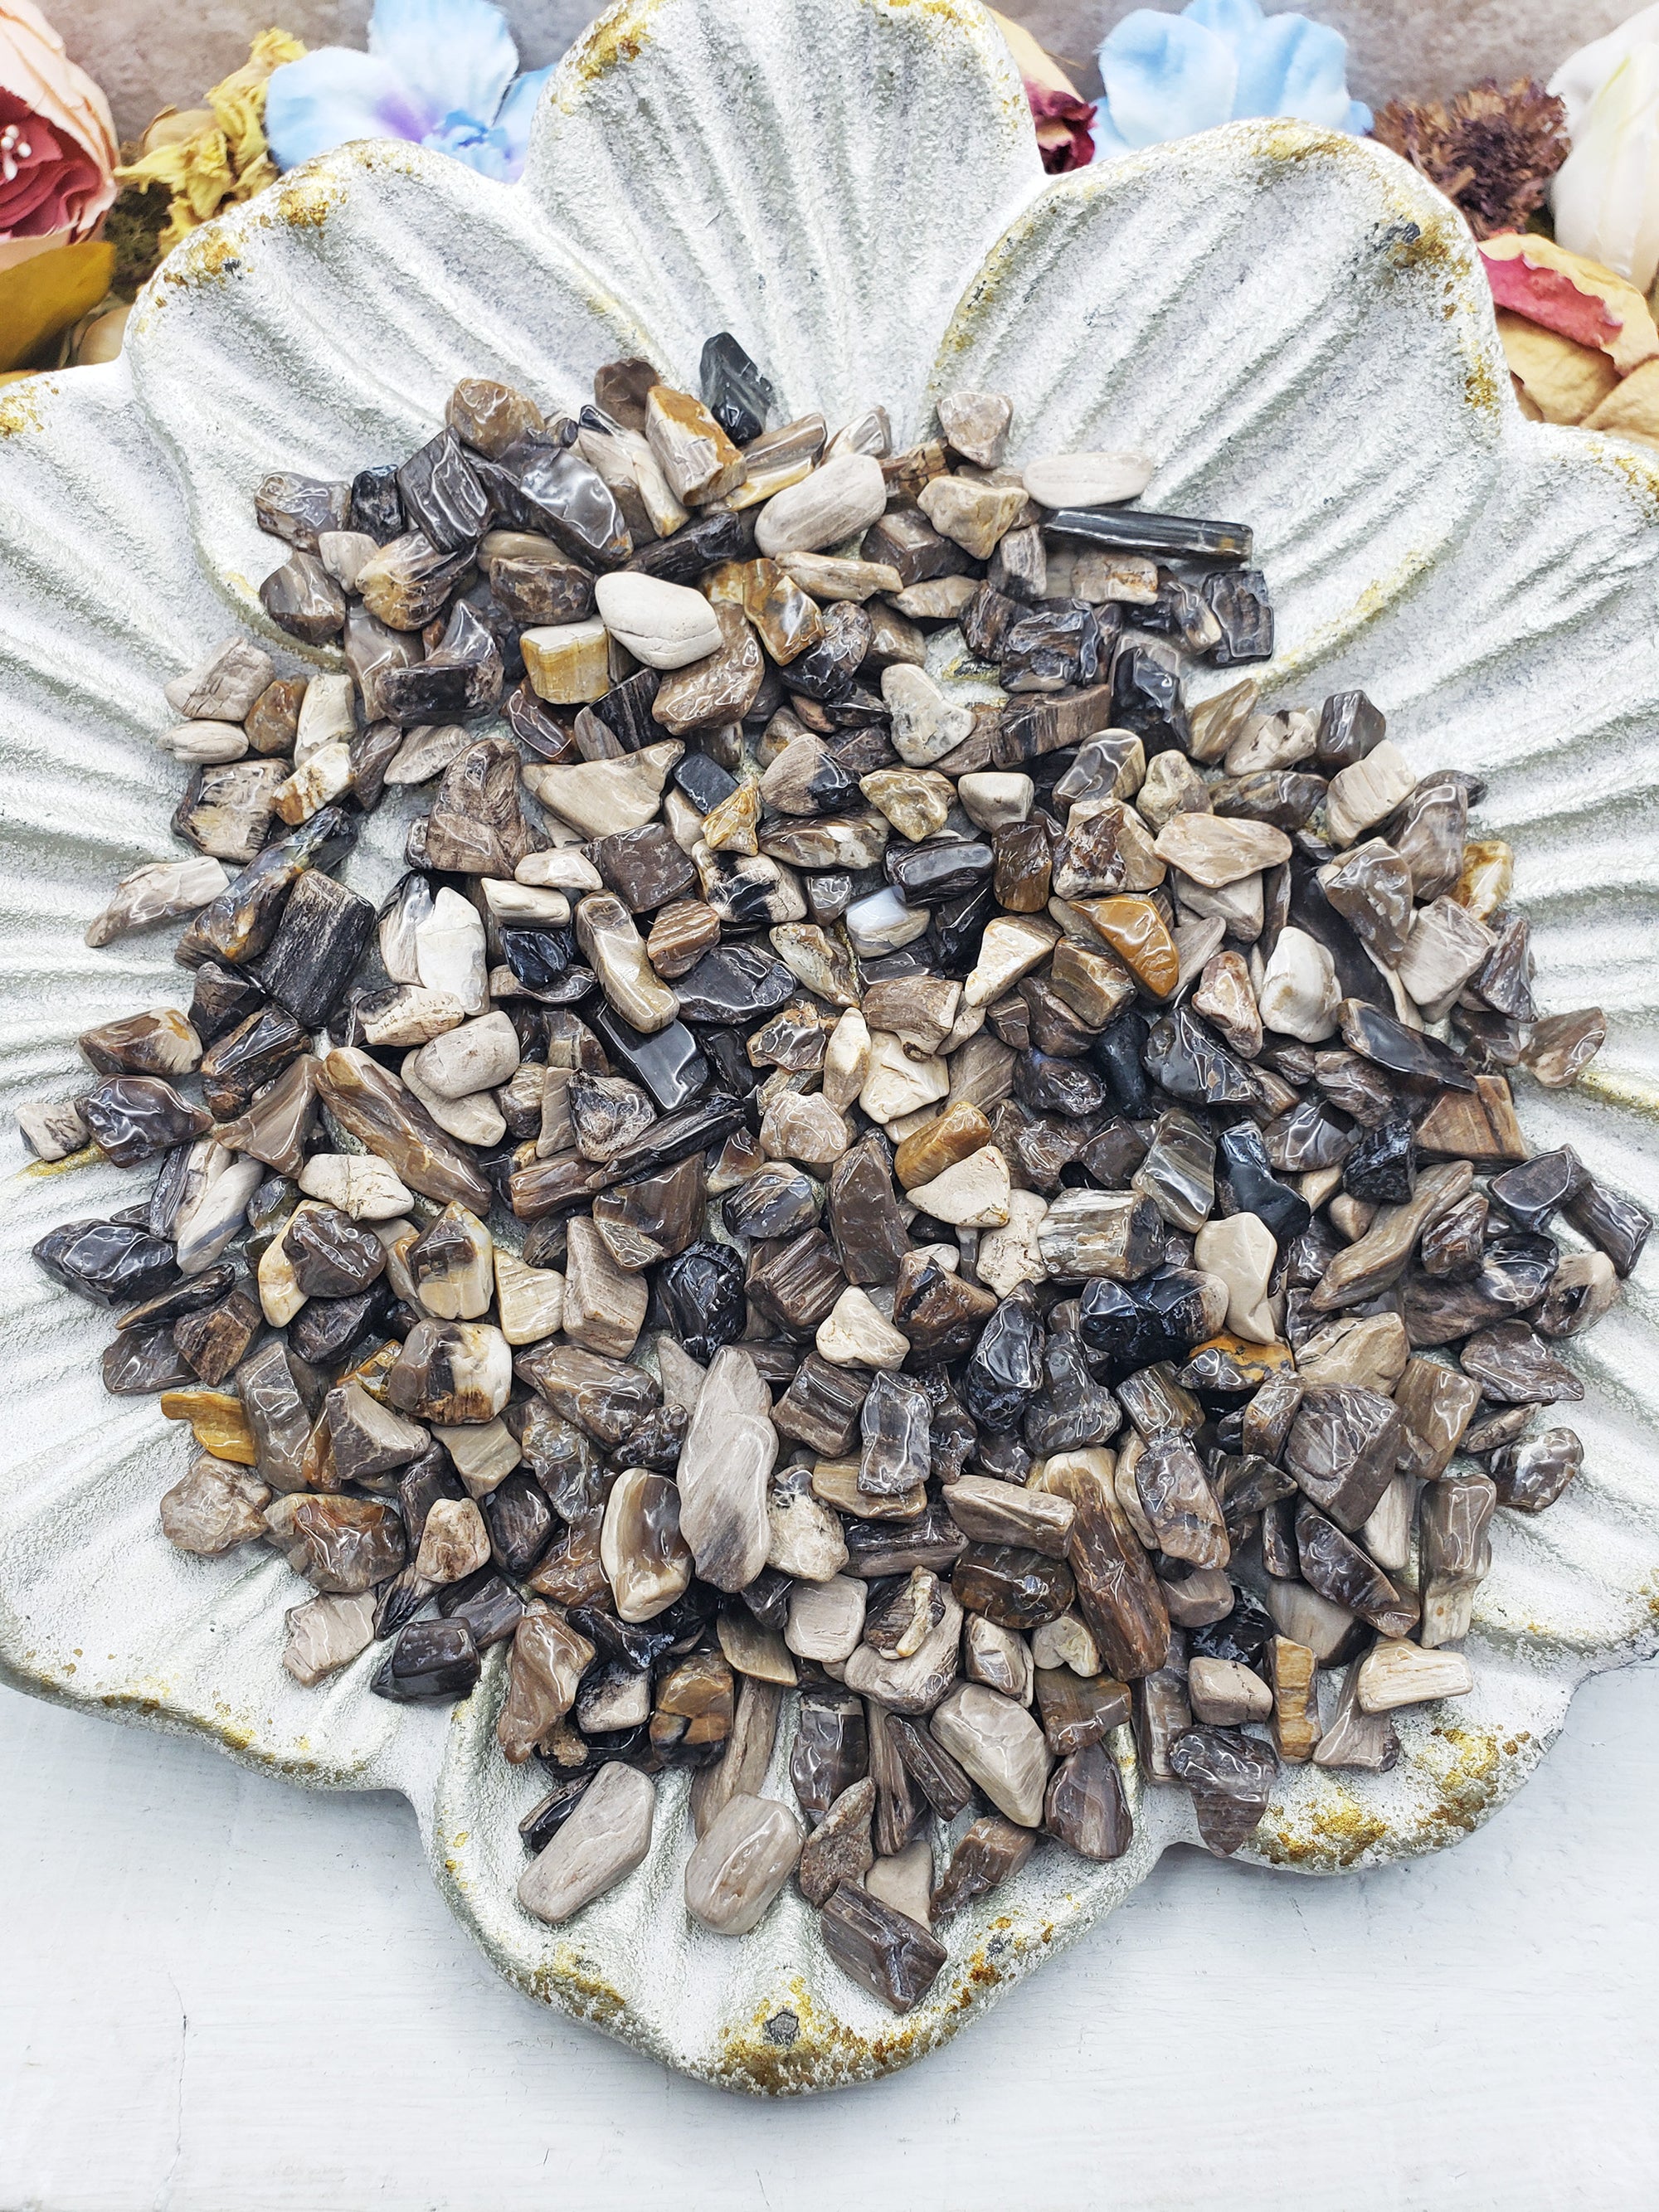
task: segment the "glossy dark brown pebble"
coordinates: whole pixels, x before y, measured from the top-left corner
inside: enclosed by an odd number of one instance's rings
[[[627,565],[637,571],[678,583],[692,583],[703,571],[725,561],[741,561],[754,556],[754,514],[746,511],[716,513],[697,517],[668,537],[646,544],[636,550]]]
[[[1072,1752],[1060,1759],[1049,1778],[1045,1797],[1043,1827],[1082,1858],[1101,1864],[1123,1856],[1133,1838],[1133,1825],[1116,1763],[1104,1747],[1096,1743]]]
[[[829,1239],[819,1230],[811,1229],[781,1243],[752,1244],[744,1280],[746,1293],[764,1318],[787,1330],[810,1332],[826,1318],[848,1284]]]
[[[224,1381],[244,1357],[264,1323],[257,1301],[239,1286],[214,1307],[179,1317],[173,1324],[173,1339],[180,1352],[201,1382],[214,1387]]]
[[[512,1636],[526,1608],[513,1585],[492,1565],[441,1590],[436,1597],[440,1615],[467,1626],[480,1653]]]
[[[356,822],[339,807],[324,807],[289,835],[272,842],[218,896],[198,911],[184,932],[173,957],[179,964],[194,968],[208,958],[222,963],[246,963],[257,959],[270,942],[290,890],[306,871],[333,866],[351,849],[358,832]]]
[[[962,1272],[946,1269],[932,1251],[911,1250],[902,1260],[894,1289],[894,1325],[908,1338],[916,1359],[949,1361],[969,1352],[996,1306],[994,1294],[967,1280]],[[935,1450],[935,1472],[942,1474]]]
[[[81,1220],[64,1224],[49,1232],[33,1247],[33,1256],[58,1282],[105,1307],[155,1298],[178,1281],[173,1242],[151,1232],[145,1224],[126,1221]]]
[[[1127,1686],[1109,1676],[1081,1677],[1066,1668],[1037,1668],[1035,1673],[1036,1701],[1049,1748],[1061,1759],[1089,1746],[1100,1744],[1113,1729],[1130,1721],[1131,1697]]]
[[[671,1259],[658,1276],[658,1290],[674,1334],[691,1358],[706,1364],[723,1346],[735,1342],[742,1336],[746,1320],[744,1270],[742,1257],[729,1245],[711,1242],[696,1243]]]
[[[1504,1322],[1478,1332],[1463,1345],[1459,1358],[1465,1372],[1479,1383],[1486,1397],[1503,1404],[1529,1405],[1583,1398],[1583,1384],[1576,1374],[1553,1353],[1547,1343],[1523,1322]]]
[[[1170,1750],[1170,1766],[1192,1795],[1201,1838],[1211,1850],[1223,1856],[1237,1852],[1254,1832],[1267,1807],[1278,1773],[1278,1761],[1269,1746],[1237,1730],[1203,1728],[1191,1729],[1176,1739]]]
[[[788,969],[770,955],[750,945],[723,945],[712,951],[674,985],[682,1019],[691,1024],[750,1024],[775,1012],[793,997],[799,988]]]
[[[369,1684],[375,1694],[397,1703],[451,1702],[470,1694],[478,1678],[482,1661],[470,1626],[464,1620],[413,1620],[399,1632],[392,1650]]]
[[[979,1613],[1000,1627],[1023,1632],[1059,1618],[1072,1604],[1075,1592],[1072,1573],[1064,1562],[1016,1547],[968,1545],[951,1571],[951,1588],[966,1611]]]
[[[375,924],[374,908],[331,876],[314,869],[307,871],[293,888],[258,972],[261,986],[310,1030],[322,1026],[350,981]]]
[[[800,1696],[796,1736],[790,1757],[790,1776],[798,1800],[811,1819],[821,1819],[832,1803],[867,1771],[870,1754],[863,1700],[832,1684],[804,1686]]]
[[[721,1201],[722,1219],[728,1232],[766,1240],[784,1237],[815,1224],[823,1202],[812,1182],[797,1169],[782,1163],[767,1165],[728,1192]]]
[[[1411,1122],[1401,1115],[1362,1133],[1342,1164],[1343,1188],[1352,1197],[1376,1205],[1403,1205],[1414,1194],[1416,1175],[1415,1135]]]
[[[267,614],[283,630],[305,645],[320,645],[338,634],[345,623],[346,602],[341,589],[314,554],[297,550],[261,582],[258,595]]]
[[[258,527],[296,548],[313,554],[318,551],[319,533],[346,529],[350,513],[352,491],[347,483],[289,473],[275,473],[265,477],[254,494],[253,507]]]
[[[932,1412],[925,1390],[913,1378],[882,1372],[873,1377],[860,1409],[861,1453],[858,1487],[873,1497],[903,1496],[927,1480]]]
[[[495,1561],[506,1573],[522,1577],[531,1571],[550,1540],[555,1530],[555,1518],[541,1487],[522,1468],[515,1470],[480,1501]]]
[[[828,1221],[842,1271],[849,1282],[862,1285],[893,1284],[911,1242],[897,1203],[889,1158],[880,1139],[871,1137],[851,1148],[835,1164],[828,1186]]]
[[[957,1844],[944,1875],[933,1895],[933,1912],[935,1922],[947,1919],[988,1894],[1019,1871],[1036,1849],[1036,1835],[1032,1829],[1018,1826],[995,1812],[980,1815],[969,1825]]]
[[[812,1352],[803,1359],[784,1393],[774,1402],[772,1419],[780,1434],[805,1444],[827,1457],[841,1457],[848,1452],[859,1430],[860,1413],[872,1378],[867,1370],[833,1365]]]
[[[246,1110],[254,1095],[309,1047],[310,1033],[285,1006],[265,1003],[210,1046],[198,1071],[204,1098],[218,1122],[228,1122]]]
[[[1441,1279],[1464,1279],[1476,1273],[1481,1262],[1489,1212],[1489,1203],[1484,1194],[1474,1193],[1428,1226],[1419,1242],[1419,1259],[1425,1273]]]
[[[1302,1577],[1322,1597],[1356,1613],[1386,1637],[1404,1637],[1417,1623],[1419,1609],[1416,1598],[1398,1589],[1360,1547],[1304,1500],[1296,1512],[1295,1540]]]
[[[1575,1432],[1565,1426],[1554,1426],[1503,1447],[1493,1453],[1488,1463],[1500,1504],[1522,1513],[1537,1514],[1554,1504],[1581,1470],[1584,1448]]]
[[[386,1252],[379,1239],[334,1207],[315,1207],[297,1212],[284,1235],[283,1246],[291,1263],[296,1285],[307,1297],[339,1297],[362,1291],[386,1270]]]
[[[1492,1177],[1488,1186],[1490,1195],[1519,1228],[1531,1231],[1543,1231],[1559,1209],[1570,1203],[1586,1185],[1588,1174],[1571,1146],[1563,1146],[1505,1170]]]
[[[1362,1528],[1392,1477],[1400,1443],[1401,1421],[1393,1402],[1381,1394],[1355,1384],[1309,1389],[1303,1398],[1286,1443],[1285,1464],[1308,1497],[1344,1529],[1353,1531]]]
[[[868,1893],[843,1881],[829,1897],[820,1915],[820,1929],[826,1950],[848,1975],[897,2013],[908,2012],[928,1992],[946,1960],[945,1950],[926,1928]]]
[[[517,1354],[514,1370],[560,1413],[576,1424],[596,1442],[608,1449],[618,1447],[659,1401],[660,1392],[653,1378],[642,1368],[568,1345],[549,1342]]]
[[[210,1114],[185,1100],[173,1086],[157,1076],[119,1076],[106,1078],[76,1103],[89,1134],[112,1164],[121,1167],[137,1167],[202,1134],[211,1124]]]
[[[899,1523],[863,1520],[848,1521],[842,1529],[849,1556],[846,1573],[869,1581],[924,1568],[947,1575],[968,1547],[942,1503],[932,1501],[916,1519]]]
[[[210,1047],[258,1008],[264,996],[255,979],[209,959],[196,969],[189,1018],[204,1046]]]
[[[1444,1086],[1455,1090],[1474,1090],[1474,1079],[1462,1056],[1424,1031],[1412,1030],[1377,1007],[1352,998],[1343,1000],[1337,1010],[1344,1040],[1350,1048],[1411,1082],[1424,1086]]]
[[[194,1386],[201,1379],[175,1343],[173,1329],[163,1326],[155,1329],[125,1329],[103,1352],[100,1367],[103,1388],[112,1395],[139,1395]]]
[[[1630,1275],[1641,1255],[1652,1227],[1652,1218],[1637,1203],[1589,1177],[1565,1207],[1565,1216],[1573,1226],[1605,1252],[1620,1277]]]

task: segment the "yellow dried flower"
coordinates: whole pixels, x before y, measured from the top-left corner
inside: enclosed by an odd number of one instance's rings
[[[115,172],[124,184],[164,185],[170,196],[168,219],[158,241],[163,255],[227,204],[246,200],[276,179],[278,173],[270,156],[264,125],[267,83],[274,69],[302,58],[307,49],[285,32],[274,28],[260,33],[252,42],[248,63],[208,92],[206,108],[179,115],[168,110],[149,126],[139,159]]]

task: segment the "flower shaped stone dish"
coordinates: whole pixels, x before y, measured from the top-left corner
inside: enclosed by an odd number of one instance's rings
[[[1612,1019],[1606,1054],[1574,1092],[1516,1091],[1533,1145],[1572,1144],[1593,1174],[1652,1209],[1659,1200],[1653,896],[1659,833],[1644,739],[1659,702],[1651,577],[1659,544],[1659,477],[1650,456],[1519,418],[1471,241],[1436,192],[1376,147],[1292,124],[1243,125],[1045,182],[1016,69],[975,0],[624,0],[565,59],[539,113],[523,185],[508,188],[416,148],[346,148],[193,237],[140,301],[120,363],[17,386],[0,401],[0,754],[9,799],[3,1078],[8,1104],[67,1089],[78,1033],[114,1014],[185,996],[168,934],[88,952],[82,935],[118,875],[167,854],[177,765],[156,750],[164,685],[236,625],[269,631],[256,592],[272,552],[252,523],[252,491],[275,468],[331,477],[412,449],[461,375],[493,375],[573,409],[605,361],[643,354],[691,389],[703,339],[730,328],[775,380],[781,410],[844,421],[878,398],[902,444],[927,429],[935,394],[966,386],[1012,397],[1013,454],[1139,447],[1156,460],[1148,506],[1250,518],[1279,617],[1267,696],[1291,703],[1363,685],[1417,767],[1458,766],[1487,780],[1482,827],[1512,842],[1546,1007],[1601,1004]],[[1100,1868],[1045,1848],[989,1899],[947,1924],[948,1961],[927,1997],[899,2023],[830,1965],[805,1902],[787,1891],[752,1936],[722,1942],[684,1916],[683,1777],[665,1778],[653,1851],[635,1874],[563,1929],[544,1928],[515,1902],[533,1777],[496,1755],[501,1656],[454,1710],[392,1705],[368,1692],[373,1653],[309,1692],[280,1667],[288,1570],[272,1555],[190,1559],[163,1540],[155,1500],[179,1471],[177,1443],[150,1404],[99,1394],[101,1319],[29,1266],[28,1248],[67,1214],[103,1215],[131,1201],[118,1170],[84,1154],[13,1178],[5,1224],[10,1451],[0,1485],[0,1667],[17,1687],[216,1741],[249,1763],[316,1787],[400,1789],[415,1806],[434,1877],[494,1963],[520,1987],[705,2079],[766,2094],[834,2086],[918,2057],[1129,1892],[1170,1843],[1198,1840],[1186,1793],[1148,1784],[1120,1741],[1136,1833],[1126,1856]],[[1470,1638],[1474,1694],[1402,1716],[1399,1764],[1381,1776],[1286,1767],[1247,1857],[1325,1874],[1437,1849],[1495,1810],[1541,1758],[1581,1678],[1650,1649],[1659,1596],[1659,1374],[1650,1271],[1639,1268],[1593,1338],[1574,1340],[1585,1472],[1541,1522],[1499,1513]],[[373,816],[347,879],[376,898],[398,875],[407,808]]]

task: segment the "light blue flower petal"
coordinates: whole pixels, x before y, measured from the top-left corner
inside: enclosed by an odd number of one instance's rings
[[[486,0],[377,0],[368,27],[369,53],[390,63],[428,116],[424,130],[436,129],[447,117],[459,114],[491,123],[518,66],[517,52],[504,15]]]
[[[1115,158],[1135,150],[1112,122],[1107,102],[1103,99],[1096,104],[1091,131],[1097,160]]]
[[[520,76],[511,84],[495,118],[495,127],[507,145],[509,161],[508,180],[515,180],[522,170],[536,108],[544,87],[555,72],[556,64]]]
[[[351,49],[323,47],[276,70],[269,80],[264,129],[277,167],[285,170],[347,141],[379,137],[419,140],[433,119],[412,103],[397,72],[385,61]]]
[[[1346,83],[1346,44],[1336,30],[1291,13],[1268,18],[1240,60],[1234,117],[1285,115],[1333,128],[1346,128],[1351,103]]]
[[[1260,34],[1266,19],[1257,0],[1189,0],[1189,4],[1182,11],[1186,19],[1197,23],[1226,42],[1237,59],[1242,58],[1252,40]]]
[[[498,127],[484,125],[475,118],[457,113],[445,118],[422,141],[423,144],[495,180],[511,181],[517,173],[506,136]]]
[[[1236,71],[1233,57],[1226,43],[1189,18],[1139,8],[1121,20],[1100,49],[1099,65],[1112,123],[1127,147],[1137,148],[1200,131],[1227,120],[1232,112]]]
[[[1351,135],[1367,136],[1372,131],[1375,118],[1368,105],[1354,100],[1350,104],[1346,120],[1339,126]]]

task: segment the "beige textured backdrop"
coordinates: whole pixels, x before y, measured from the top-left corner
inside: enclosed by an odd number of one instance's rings
[[[175,0],[165,9],[143,0],[44,0],[73,56],[97,78],[110,96],[121,136],[134,136],[163,105],[185,106],[243,60],[250,36],[276,21],[310,44],[362,44],[371,0]],[[1304,9],[1344,30],[1352,45],[1351,89],[1374,105],[1397,93],[1437,94],[1455,91],[1484,76],[1548,75],[1573,47],[1608,30],[1633,11],[1630,0],[1304,0]],[[1003,6],[1076,70],[1087,91],[1098,89],[1092,58],[1101,39],[1136,0],[1006,0]],[[555,59],[598,8],[580,0],[506,0],[526,66]]]

